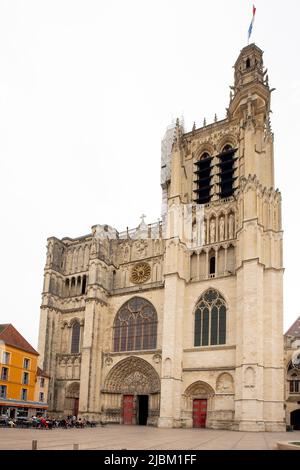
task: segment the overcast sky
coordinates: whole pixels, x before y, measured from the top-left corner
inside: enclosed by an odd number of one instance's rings
[[[1,302],[0,323],[11,322],[36,348],[47,236],[79,236],[89,233],[92,225],[108,223],[120,230],[138,225],[142,213],[146,214],[148,223],[156,221],[160,214],[161,193],[160,184],[160,143],[166,127],[177,116],[184,115],[186,131],[191,130],[194,120],[199,128],[205,116],[209,124],[216,113],[219,119],[224,118],[229,101],[229,87],[233,82],[233,65],[240,51],[247,43],[247,32],[252,14],[252,2],[248,0],[48,0],[0,0],[0,130],[1,224]],[[284,311],[285,329],[300,315],[300,308],[295,294],[299,290],[298,254],[300,183],[299,175],[300,95],[299,26],[300,0],[256,0],[257,11],[252,40],[265,51],[264,60],[269,72],[270,86],[277,89],[272,95],[272,120],[275,137],[275,158],[276,186],[282,191],[283,203],[285,277]]]

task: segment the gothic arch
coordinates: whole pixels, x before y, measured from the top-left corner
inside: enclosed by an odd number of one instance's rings
[[[232,134],[227,134],[221,138],[218,143],[217,146],[218,153],[221,153],[223,150],[225,146],[229,145],[233,148],[236,148],[237,144],[236,137]]]
[[[187,397],[194,398],[207,398],[212,397],[216,394],[215,393],[214,389],[207,383],[202,381],[197,381],[188,386],[183,394]]]
[[[79,394],[80,386],[79,382],[74,382],[70,384],[69,384],[66,389],[66,398],[79,398]]]
[[[292,374],[293,376],[295,373],[300,380],[300,370],[296,368],[293,366],[292,361],[290,361],[287,368],[287,377],[290,378],[291,378]]]
[[[200,146],[201,147],[197,150],[196,155],[196,159],[197,161],[201,159],[204,154],[207,153],[209,156],[213,156],[214,152],[214,148],[212,144],[209,143],[205,143]]]
[[[160,392],[160,379],[158,374],[152,366],[146,360],[133,356],[122,360],[113,367],[106,378],[104,385],[104,392],[112,393],[131,394],[129,393],[144,394],[152,394]]]
[[[209,287],[199,296],[196,302],[195,308],[194,309],[193,314],[194,316],[197,309],[198,305],[202,298],[206,296],[210,291],[216,291],[220,297],[225,303],[227,305],[226,299],[223,293],[218,289],[212,288],[214,287]]]
[[[75,317],[70,320],[69,325],[71,328],[74,324],[75,323],[79,323],[80,325],[80,319],[77,317]]]

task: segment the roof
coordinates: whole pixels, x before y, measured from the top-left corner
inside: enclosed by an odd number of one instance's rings
[[[37,373],[36,375],[40,377],[50,378],[50,376],[39,367],[37,367]]]
[[[287,331],[285,334],[285,335],[292,336],[299,338],[300,338],[300,315],[298,318],[291,326]]]
[[[12,324],[0,324],[0,340],[1,340],[6,344],[30,353],[35,355],[39,355],[39,354],[26,340],[14,327]]]

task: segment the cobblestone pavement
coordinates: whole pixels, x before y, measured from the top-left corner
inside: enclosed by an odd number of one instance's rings
[[[79,449],[96,450],[118,450],[122,449],[164,450],[275,450],[277,441],[300,441],[300,431],[284,433],[256,433],[201,429],[168,429],[138,426],[107,425],[103,427],[61,430],[14,429],[4,428],[0,429],[0,449],[14,450],[31,449],[32,440],[38,440],[38,450],[73,450],[73,444],[79,444]]]

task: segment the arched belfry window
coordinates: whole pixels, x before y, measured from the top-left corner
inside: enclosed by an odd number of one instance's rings
[[[235,169],[234,164],[237,159],[235,155],[237,149],[234,148],[230,145],[226,145],[219,156],[219,162],[218,164],[219,170],[218,174],[219,178],[219,187],[220,185],[219,195],[221,198],[225,198],[230,197],[234,195],[235,188],[234,187],[234,183],[237,178],[235,175]]]
[[[210,202],[211,196],[211,192],[212,182],[211,184],[212,176],[212,166],[211,168],[212,157],[206,152],[201,156],[200,160],[195,163],[196,166],[194,183],[196,183],[196,189],[193,191],[196,195],[194,202],[198,204],[205,204]]]
[[[71,347],[71,354],[75,354],[79,353],[80,347],[80,325],[78,321],[75,321],[72,326],[72,330]]]
[[[205,346],[226,344],[226,303],[222,295],[217,290],[209,289],[201,297],[198,303],[195,313],[194,346]]]
[[[153,305],[145,299],[138,297],[134,297],[125,303],[119,310],[115,318],[113,329],[113,341],[114,351],[131,351],[156,349],[157,337],[157,314]]]
[[[288,368],[288,374],[289,388],[289,392],[292,393],[300,393],[300,371],[299,369],[295,369],[291,362],[290,361]]]

